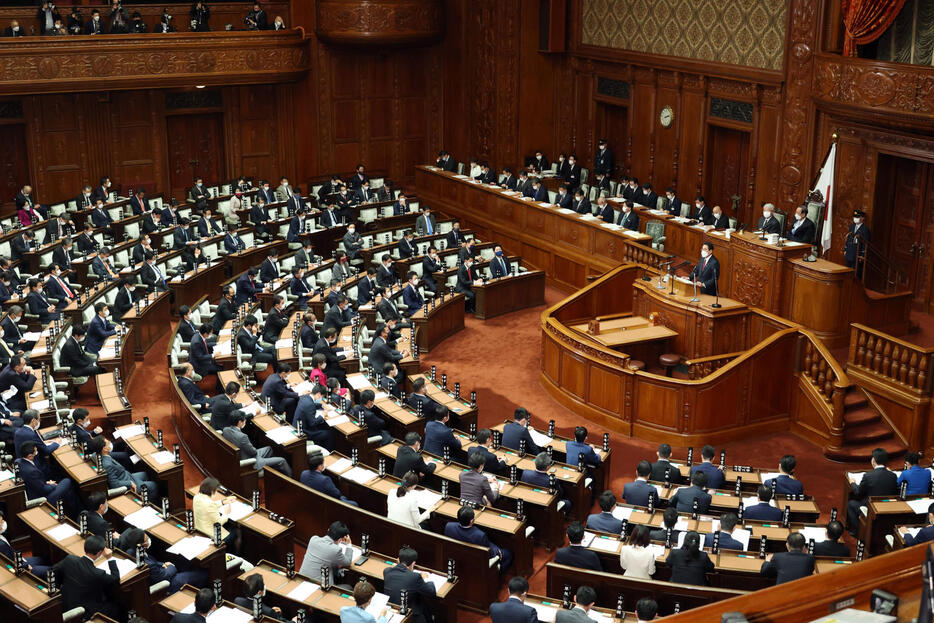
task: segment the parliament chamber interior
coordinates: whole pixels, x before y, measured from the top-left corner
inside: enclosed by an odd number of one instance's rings
[[[0,616],[11,622],[583,623],[706,622],[931,622],[934,608],[934,424],[934,5],[925,0],[285,0],[176,3],[0,0]]]

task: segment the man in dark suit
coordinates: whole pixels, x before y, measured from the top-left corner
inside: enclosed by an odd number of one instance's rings
[[[781,457],[779,464],[779,470],[780,474],[774,479],[769,479],[764,482],[765,486],[772,488],[776,494],[793,495],[803,495],[803,484],[793,476],[796,465],[796,457],[793,455],[785,455]]]
[[[173,616],[170,623],[205,623],[207,616],[216,609],[216,603],[214,591],[209,588],[202,588],[197,593],[195,597],[193,613],[178,613]]]
[[[71,239],[66,237],[66,238],[62,240],[62,244],[55,248],[52,254],[52,262],[58,265],[66,274],[70,272],[72,267],[72,260],[73,256],[72,251],[73,244]]]
[[[28,285],[29,292],[26,297],[26,303],[30,313],[39,317],[40,323],[44,325],[48,323],[52,320],[58,320],[61,315],[57,308],[46,296],[44,292],[44,283],[36,278],[30,278]]]
[[[130,197],[129,204],[134,215],[141,215],[149,212],[150,210],[149,202],[144,189],[139,189],[136,193]]]
[[[59,448],[59,444],[55,442],[46,444],[38,432],[40,424],[38,412],[33,409],[24,409],[22,413],[22,426],[15,431],[13,441],[13,449],[16,456],[23,458],[27,456],[23,451],[23,445],[27,442],[33,442],[36,446],[36,453],[35,464],[48,475],[53,469],[50,463],[50,458],[53,452]]]
[[[422,279],[424,284],[424,288],[428,291],[436,294],[438,290],[438,285],[433,274],[440,271],[444,268],[441,263],[438,250],[434,246],[430,246],[427,254],[422,259]]]
[[[180,216],[178,215],[176,203],[173,201],[164,207],[161,212],[161,220],[164,226],[168,227],[173,226],[179,223]]]
[[[498,546],[490,542],[488,536],[479,528],[474,525],[475,515],[473,508],[463,505],[457,512],[457,521],[446,522],[444,533],[447,537],[489,549],[490,558],[499,557],[499,568],[501,574],[505,574],[513,563],[514,555],[512,551]]]
[[[266,204],[276,203],[276,198],[268,180],[263,180],[256,194],[256,200],[259,201],[260,199]]]
[[[147,253],[156,253],[151,244],[151,237],[147,234],[143,234],[135,246],[133,245],[131,259],[133,264],[141,264],[145,262],[145,257]]]
[[[623,489],[622,496],[625,502],[628,504],[639,506],[648,506],[650,497],[654,499],[653,506],[658,506],[658,492],[654,486],[648,483],[648,479],[652,471],[652,466],[647,460],[641,460],[637,466],[637,477],[635,481],[625,484]]]
[[[713,497],[705,491],[707,480],[706,472],[698,471],[691,476],[691,487],[679,488],[669,501],[669,505],[675,507],[680,513],[689,513],[693,512],[694,502],[697,501],[697,513],[707,513]]]
[[[24,336],[19,326],[19,323],[23,316],[23,308],[17,304],[10,307],[6,316],[0,324],[3,330],[3,339],[14,353],[20,351],[25,352],[30,351],[36,342],[27,340]]]
[[[782,229],[781,223],[774,216],[774,205],[770,203],[763,203],[762,208],[762,216],[758,221],[756,228],[757,231],[761,231],[763,235],[770,234],[780,234]]]
[[[408,471],[412,471],[418,474],[422,477],[426,477],[434,472],[436,467],[436,463],[426,463],[421,453],[421,444],[422,438],[417,432],[411,431],[404,436],[404,446],[401,446],[398,450],[393,470],[393,475],[400,478],[405,475]]]
[[[346,355],[337,353],[335,349],[338,337],[338,332],[333,328],[322,331],[317,342],[314,347],[313,354],[323,354],[327,362],[324,372],[328,378],[335,377],[342,381],[346,378],[346,372],[340,364],[341,360],[346,359]]]
[[[255,302],[257,293],[261,291],[261,287],[257,286],[256,275],[257,272],[255,268],[250,268],[236,280],[236,305],[239,306],[245,303],[251,302]]]
[[[73,286],[66,281],[62,274],[61,268],[55,264],[51,264],[49,268],[49,277],[46,282],[44,290],[48,298],[58,300],[57,309],[59,312],[66,307],[76,296]]]
[[[613,223],[615,216],[615,212],[613,206],[607,202],[607,198],[601,195],[596,199],[596,215],[600,217],[605,223]]]
[[[722,513],[720,520],[720,527],[718,543],[720,549],[737,550],[742,551],[746,549],[741,542],[732,536],[733,531],[738,521],[738,515],[732,512]],[[712,547],[714,539],[714,534],[707,533],[703,545],[704,548]]]
[[[294,265],[291,271],[292,275],[289,285],[289,293],[297,297],[296,304],[300,310],[304,310],[308,308],[307,299],[313,295],[313,287],[305,280],[305,271],[304,267],[298,265]]]
[[[235,400],[242,386],[235,381],[229,381],[224,388],[224,393],[216,397],[211,404],[211,412],[210,421],[211,427],[215,430],[221,431],[228,426],[232,425],[233,421],[232,416],[234,412],[242,409],[243,405]]]
[[[120,278],[118,288],[114,303],[114,318],[119,322],[127,312],[133,309],[136,300],[135,289],[135,276],[132,281],[127,278]]]
[[[318,451],[314,451],[307,455],[308,469],[303,471],[300,475],[299,480],[302,484],[314,490],[354,506],[359,506],[356,502],[342,495],[340,491],[331,478],[331,477],[324,473],[324,457],[322,452]]]
[[[82,505],[74,483],[70,478],[64,478],[59,481],[51,480],[47,470],[37,459],[39,445],[34,441],[25,441],[16,448],[20,456],[16,461],[19,466],[20,475],[23,480],[26,499],[30,500],[43,497],[54,507],[60,498],[65,505],[67,514],[74,517]]]
[[[105,372],[84,349],[80,342],[86,334],[86,327],[83,323],[74,326],[72,333],[62,346],[60,357],[60,365],[69,368],[69,373],[74,377],[88,377]]]
[[[406,591],[408,604],[411,614],[412,623],[431,623],[433,619],[429,599],[435,597],[435,587],[433,583],[427,581],[428,573],[415,571],[415,565],[418,555],[414,549],[404,546],[399,552],[399,563],[392,567],[388,567],[383,571],[384,590],[392,603],[401,603],[401,591]]]
[[[36,250],[36,246],[34,240],[35,236],[32,230],[25,230],[22,234],[14,237],[10,244],[10,252],[12,260],[21,260],[27,252]]]
[[[424,306],[425,302],[424,298],[418,289],[419,283],[418,275],[413,271],[409,271],[407,275],[407,283],[402,292],[402,298],[403,302],[407,308],[404,315],[411,317],[421,310]]]
[[[806,204],[796,208],[795,215],[795,220],[790,229],[787,236],[790,240],[803,243],[810,244],[814,242],[816,230],[814,223],[807,217],[808,212]]]
[[[853,224],[849,226],[846,236],[844,254],[847,267],[857,267],[857,278],[862,276],[863,261],[857,266],[857,259],[864,255],[867,247],[871,240],[871,233],[868,227],[864,224],[865,216],[865,212],[857,209],[853,213]]]
[[[510,261],[505,255],[501,246],[497,244],[494,248],[494,256],[490,262],[489,267],[492,279],[508,276],[511,272],[512,268]]]
[[[258,197],[251,205],[248,219],[250,223],[254,225],[258,236],[265,238],[270,238],[273,234],[270,228],[273,226],[269,224],[271,217],[266,206],[266,201]]]
[[[695,200],[695,209],[691,217],[694,220],[705,225],[709,225],[712,218],[712,213],[703,196],[698,195]]]
[[[654,191],[651,184],[649,182],[645,182],[642,186],[642,195],[640,204],[650,209],[656,209],[657,206],[658,196]]]
[[[390,328],[388,323],[383,323],[377,326],[376,333],[377,334],[372,343],[368,355],[370,364],[376,371],[383,370],[387,363],[397,363],[409,354],[407,348],[400,351],[390,346],[389,342],[390,336]]]
[[[568,546],[558,549],[555,558],[555,563],[575,567],[602,572],[602,567],[597,553],[586,548],[581,545],[584,535],[584,528],[579,521],[574,521],[567,527]]]
[[[353,322],[353,310],[350,308],[348,299],[344,294],[340,294],[337,299],[336,304],[331,306],[325,314],[323,325],[323,329],[335,328],[337,331],[341,331],[344,327],[350,326]]]
[[[592,213],[592,208],[589,199],[585,196],[583,191],[579,188],[574,193],[574,197],[572,202],[570,208],[576,212],[583,215],[588,215]],[[560,206],[564,208],[568,206]]]
[[[168,289],[165,277],[156,264],[156,255],[153,253],[146,253],[145,260],[139,274],[140,278],[144,284],[148,286],[151,292],[160,292]]]
[[[825,530],[826,534],[826,540],[814,544],[813,556],[829,556],[839,558],[848,558],[851,554],[849,546],[840,541],[845,531],[843,524],[835,520],[828,523]],[[924,528],[909,542],[908,535],[904,533],[906,544],[910,545],[925,541],[934,540],[934,526],[929,526]],[[932,524],[932,507],[928,508],[928,522]]]
[[[507,465],[505,461],[498,458],[490,449],[492,442],[492,434],[490,430],[485,428],[478,431],[476,438],[476,445],[469,448],[467,452],[469,462],[471,455],[478,454],[484,457],[484,472],[495,474],[504,474],[507,469]]]
[[[193,246],[198,244],[198,235],[191,226],[189,219],[182,217],[179,220],[179,224],[173,232],[173,249],[182,250],[189,246]]]
[[[523,469],[520,478],[521,481],[542,489],[547,490],[550,486],[550,474],[553,470],[554,462],[547,452],[544,451],[537,454],[534,459],[534,469]],[[564,484],[560,479],[556,479],[555,483],[558,497],[559,498],[558,509],[568,512],[572,504]]]
[[[514,576],[508,584],[509,597],[503,602],[495,602],[490,605],[489,612],[492,623],[538,623],[537,612],[533,607],[524,604],[529,588],[528,580],[520,576]]]
[[[104,27],[101,21],[100,10],[94,9],[91,14],[91,18],[85,26],[84,34],[89,35],[98,35],[104,33]]]
[[[722,208],[718,205],[715,205],[712,209],[712,216],[709,225],[713,226],[716,229],[726,229],[730,227],[729,218],[722,212]]]
[[[215,334],[219,334],[226,324],[236,316],[236,305],[234,302],[234,288],[229,284],[222,289],[222,297],[216,309],[210,326]],[[212,343],[217,341],[212,339]]]
[[[85,185],[82,190],[82,193],[77,196],[74,201],[78,210],[88,209],[94,205],[94,201],[92,193],[92,189],[90,185]]]
[[[558,189],[553,203],[559,208],[568,209],[574,209],[572,201],[572,194],[568,190],[567,184],[562,184]],[[589,201],[588,203],[588,210],[589,208]]]
[[[718,295],[718,282],[720,271],[719,261],[713,254],[713,244],[705,240],[701,247],[701,259],[691,272],[689,276],[698,287],[702,294],[714,295]]]
[[[613,171],[615,162],[613,153],[609,148],[605,139],[598,140],[598,147],[594,157],[594,161],[593,170],[595,174],[611,175]]]
[[[547,190],[539,178],[533,176],[532,180],[530,197],[537,202],[544,202],[548,203],[551,201]]]
[[[224,245],[225,249],[228,254],[233,254],[246,249],[246,244],[240,237],[238,231],[238,226],[235,224],[228,224],[228,232],[224,239]]]
[[[325,204],[328,196],[337,193],[342,183],[339,176],[335,175],[330,176],[330,181],[324,183],[318,190],[318,198],[319,204]]]
[[[452,172],[456,171],[457,167],[456,161],[452,158],[448,152],[442,150],[436,160],[436,166],[445,171]]]
[[[457,281],[455,287],[455,291],[465,294],[465,308],[467,313],[473,313],[475,310],[475,299],[476,295],[473,290],[473,283],[479,277],[473,269],[473,258],[468,256],[458,269],[457,274]]]
[[[371,190],[369,182],[368,180],[356,188],[354,198],[359,203],[367,203],[377,198],[376,192]]]
[[[369,177],[365,173],[365,169],[364,164],[358,163],[355,174],[351,178],[348,183],[350,188],[359,188],[369,183]]]
[[[745,508],[743,515],[745,519],[752,519],[770,521],[781,521],[783,514],[781,509],[769,503],[772,498],[772,489],[763,484],[758,487],[757,492],[758,503]]]
[[[634,206],[632,200],[625,200],[625,201],[620,212],[617,224],[628,230],[639,231],[639,217],[633,210]]]
[[[524,407],[519,407],[514,412],[514,421],[506,423],[504,427],[501,442],[501,446],[515,450],[519,450],[521,441],[525,441],[525,453],[531,455],[536,455],[541,452],[541,448],[535,444],[527,428],[530,416],[528,411]]]
[[[445,448],[448,448],[452,456],[454,452],[461,450],[461,443],[454,434],[452,429],[448,427],[449,415],[449,410],[445,408],[440,415],[439,419],[428,421],[425,426],[425,451],[438,456],[443,456]]]
[[[301,347],[307,349],[314,349],[315,345],[319,341],[319,336],[316,330],[316,316],[310,312],[305,312],[302,317],[302,323],[299,334],[299,339],[301,343]]]
[[[104,492],[98,490],[90,493],[87,497],[88,510],[81,513],[85,516],[89,532],[102,538],[105,538],[108,531],[112,529],[111,524],[103,517],[107,510],[107,497]],[[101,447],[107,443],[103,438],[91,447],[95,452],[99,451]],[[119,536],[118,532],[115,536]]]
[[[214,219],[210,207],[205,207],[202,217],[198,220],[197,225],[198,231],[200,236],[205,238],[222,234],[223,230],[218,222]]]
[[[680,216],[682,204],[681,200],[676,195],[675,189],[669,186],[666,190],[666,204],[668,213],[673,216]]]
[[[576,190],[580,186],[581,180],[581,168],[577,161],[576,154],[570,154],[567,161],[567,167],[564,176],[565,181],[570,191]]]
[[[94,209],[91,211],[90,216],[92,222],[95,228],[109,229],[113,221],[113,218],[106,209],[104,200],[100,199],[97,199]]]
[[[106,549],[104,538],[93,534],[84,541],[84,556],[69,555],[53,566],[55,573],[61,580],[62,602],[63,611],[79,607],[84,608],[86,614],[99,613],[120,621],[121,609],[114,600],[110,592],[119,585],[120,577],[116,561],[111,558],[112,552]],[[96,567],[98,561],[102,556],[108,560],[108,572]]]
[[[676,508],[670,506],[665,509],[662,518],[662,523],[661,528],[650,530],[650,539],[654,541],[666,541],[669,529],[671,532],[671,539],[672,544],[676,544],[678,540],[679,531],[674,528],[679,520],[679,514]]]
[[[211,324],[202,323],[197,334],[192,337],[189,348],[189,359],[197,374],[203,377],[218,373],[220,369],[214,359],[213,344],[208,340],[214,332]]]
[[[713,464],[713,460],[715,456],[715,449],[709,445],[704,445],[701,451],[702,463],[693,465],[690,469],[691,476],[698,471],[703,471],[707,476],[707,486],[712,489],[721,489],[725,481],[725,477],[721,469]]]
[[[331,215],[337,217],[337,223],[349,222],[352,218],[352,213],[351,208],[355,203],[355,197],[349,193],[346,186],[342,185],[332,204],[329,204],[337,207],[337,211]]]
[[[65,212],[47,221],[45,229],[45,235],[43,244],[49,244],[55,240],[59,240],[73,232],[71,225],[70,218]]]
[[[270,283],[279,277],[278,252],[276,249],[270,249],[267,257],[260,266],[259,273],[259,279],[264,283]]]
[[[587,519],[586,524],[586,529],[619,534],[622,532],[622,522],[619,518],[614,517],[612,513],[616,506],[617,501],[615,495],[609,490],[605,490],[598,498],[598,503],[601,509],[601,513],[590,514]]]
[[[201,411],[207,411],[213,404],[216,400],[217,396],[210,398],[207,397],[193,379],[195,375],[194,369],[191,364],[186,362],[178,367],[178,372],[176,377],[178,385],[183,394],[192,406]]]
[[[241,353],[246,354],[251,356],[253,362],[271,364],[274,366],[276,363],[275,351],[269,351],[259,344],[260,337],[257,318],[253,314],[249,314],[244,318],[243,325],[238,332],[237,337],[237,343],[240,349]]]
[[[88,254],[97,250],[100,245],[98,241],[95,237],[94,227],[91,222],[86,223],[84,231],[75,238],[75,244],[80,254]]]
[[[263,399],[269,399],[271,407],[275,413],[287,415],[289,421],[293,421],[298,400],[298,396],[295,391],[288,386],[287,379],[292,369],[288,363],[278,363],[275,369],[275,373],[270,375],[263,384],[261,395]]]
[[[877,448],[872,451],[871,465],[872,469],[864,473],[859,484],[851,483],[851,492],[847,510],[847,528],[850,533],[855,536],[859,527],[860,507],[866,505],[869,497],[876,496],[895,496],[898,492],[897,477],[895,473],[887,469],[888,453],[882,448]]]
[[[780,552],[768,555],[760,570],[762,576],[776,578],[776,585],[813,575],[815,562],[813,556],[805,551],[805,537],[799,532],[792,532],[786,539],[787,552]]]
[[[100,351],[108,337],[116,334],[116,326],[108,320],[110,314],[108,305],[104,302],[99,302],[95,304],[95,314],[88,326],[88,330],[87,337],[85,341],[85,347],[87,351],[96,355]]]

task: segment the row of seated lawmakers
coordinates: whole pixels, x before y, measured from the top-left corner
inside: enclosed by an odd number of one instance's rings
[[[78,6],[72,6],[64,20],[61,12],[54,2],[42,0],[37,11],[37,24],[26,27],[20,24],[18,20],[13,20],[3,33],[7,37],[21,37],[31,35],[59,36],[64,35],[141,34],[149,32],[149,28],[138,11],[128,13],[119,0],[113,1],[107,15],[103,17],[99,9],[93,9],[86,21]],[[277,16],[271,21],[259,2],[255,2],[243,21],[244,27],[249,30],[285,30],[284,18]],[[211,30],[209,5],[204,2],[194,2],[191,7],[189,25],[191,32],[206,32]],[[174,25],[174,16],[165,8],[158,24],[152,31],[156,33],[168,33],[178,31]],[[232,25],[226,25],[225,30],[233,30]]]
[[[650,181],[640,184],[637,178],[623,175],[616,186],[616,198],[624,202],[618,216],[606,198],[610,191],[610,176],[612,169],[595,168],[595,177],[590,184],[590,189],[597,189],[597,198],[592,202],[587,193],[581,188],[580,167],[573,154],[566,160],[563,153],[559,159],[557,173],[565,182],[558,189],[553,203],[559,207],[576,211],[581,214],[591,214],[631,230],[639,230],[639,217],[632,209],[637,206],[664,210],[673,216],[681,216],[683,203],[673,187],[668,187],[662,197],[656,194]],[[482,183],[497,185],[520,193],[524,197],[552,204],[550,196],[539,175],[544,170],[550,170],[547,158],[539,151],[516,175],[512,168],[504,167],[498,175],[486,162],[471,160],[468,177]],[[772,203],[762,202],[762,216],[756,222],[755,230],[764,234],[781,234],[792,242],[815,243],[816,227],[808,217],[808,207],[803,205],[796,208],[793,221],[783,229],[782,223],[775,215],[775,208]],[[719,205],[709,206],[703,195],[695,196],[693,210],[687,210],[689,220],[718,229],[731,229],[730,220]],[[864,216],[857,210],[847,238],[847,255],[855,255],[857,241],[852,240],[857,234],[864,240],[869,241],[869,229],[863,224]],[[456,163],[447,152],[442,151],[435,163],[441,168],[450,171],[456,170]]]

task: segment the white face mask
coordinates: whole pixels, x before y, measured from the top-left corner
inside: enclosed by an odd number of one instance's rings
[[[701,257],[703,258],[707,258],[709,255],[709,251],[705,249],[702,249],[701,252]]]
[[[719,219],[721,217],[722,213],[714,213],[713,215],[715,219]]]
[[[853,223],[858,225],[859,224],[861,223],[861,218],[857,217],[854,217],[853,219]]]
[[[771,212],[769,211],[763,211],[763,217],[767,219],[771,217]]]
[[[419,281],[416,277],[414,280],[413,278],[412,284],[413,286],[417,286],[419,282]]]
[[[628,205],[623,208],[623,212],[628,214],[631,210]]]
[[[701,207],[701,204],[699,203],[695,203],[695,207],[698,209],[702,208]]]
[[[795,215],[796,219],[796,220],[800,221],[804,219],[805,218],[803,214],[798,213],[798,214]]]
[[[7,526],[6,522],[2,523],[4,524],[0,524],[0,534],[2,534],[6,532]]]
[[[351,234],[355,233],[355,229],[354,227],[350,227],[349,229],[348,227],[348,233],[352,233]]]
[[[91,425],[91,420],[89,419],[85,421],[86,422],[82,425],[83,427],[84,428],[89,428]]]

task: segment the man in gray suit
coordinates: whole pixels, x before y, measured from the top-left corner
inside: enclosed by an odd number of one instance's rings
[[[243,411],[237,410],[232,413],[230,417],[231,424],[223,429],[222,435],[239,449],[240,460],[255,458],[257,470],[266,467],[275,469],[290,477],[292,473],[289,463],[284,458],[273,455],[272,447],[266,446],[256,449],[252,444],[249,438],[242,430],[247,417]]]
[[[486,460],[484,456],[479,453],[469,454],[468,462],[469,471],[462,472],[459,478],[461,499],[467,500],[485,506],[493,504],[499,496],[499,487],[497,482],[496,489],[493,489],[487,476],[483,474]]]
[[[555,623],[590,623],[592,620],[588,614],[596,599],[596,591],[591,587],[582,584],[578,589],[574,599],[574,607],[569,610],[559,609],[556,614]]]
[[[329,528],[326,536],[311,536],[300,569],[300,574],[315,580],[321,580],[321,567],[326,566],[330,567],[331,579],[332,583],[337,584],[336,579],[343,574],[343,570],[350,567],[352,563],[352,548],[349,530],[345,524],[336,520]]]
[[[416,230],[418,236],[428,235],[433,234],[438,232],[437,225],[435,218],[431,213],[429,206],[425,205],[422,210],[422,214],[417,218],[415,226]]]
[[[355,224],[350,224],[342,239],[343,248],[350,260],[357,259],[363,246],[362,237],[356,230]]]

